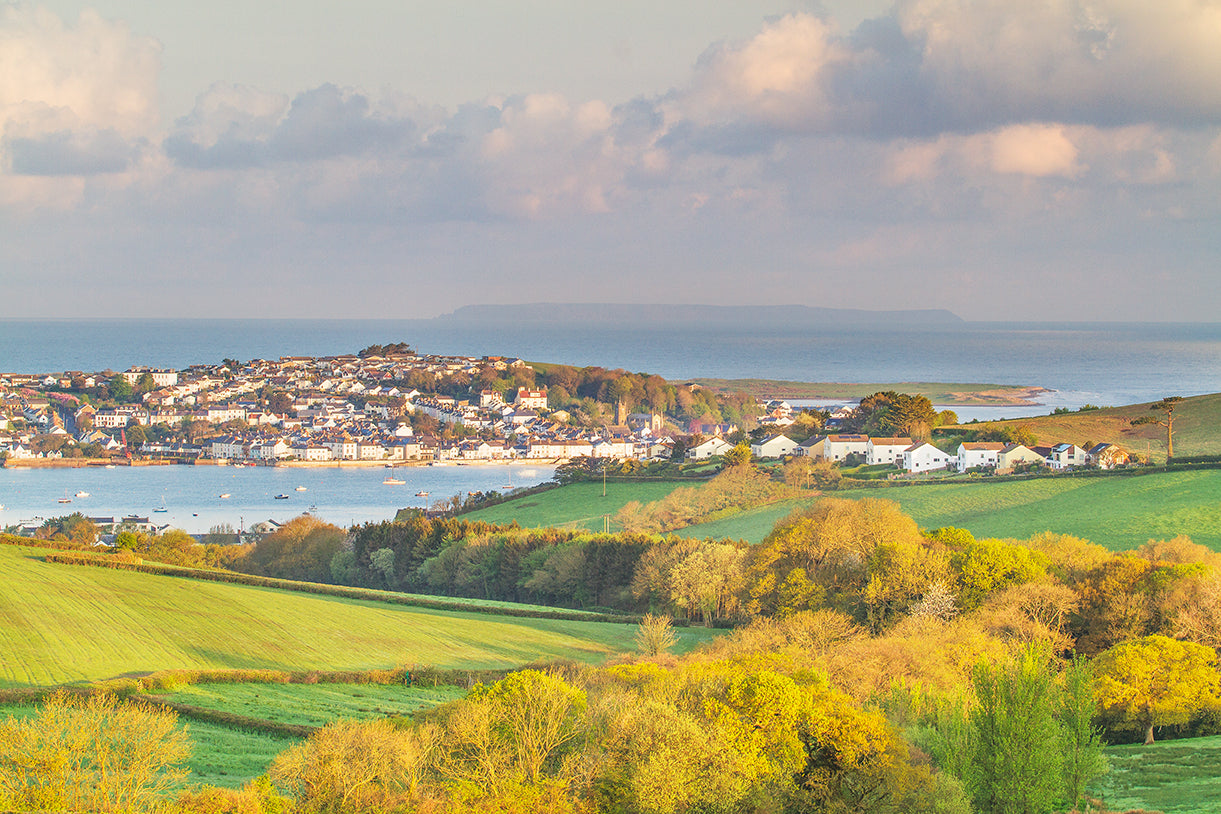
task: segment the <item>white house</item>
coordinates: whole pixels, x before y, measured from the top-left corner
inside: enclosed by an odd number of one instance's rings
[[[721,455],[733,446],[720,437],[712,437],[686,450],[685,455],[686,459],[698,460],[708,458],[717,455]]]
[[[902,464],[904,452],[913,445],[910,437],[869,437],[866,446],[866,465]]]
[[[519,388],[514,401],[514,405],[520,409],[545,410],[547,407],[547,389],[535,389]]]
[[[904,451],[901,466],[907,472],[915,473],[946,469],[954,457],[948,453],[927,442],[911,445]]]
[[[758,458],[777,458],[795,453],[798,448],[798,444],[782,434],[751,445],[752,455]]]
[[[1006,445],[1000,442],[961,442],[957,450],[957,468],[960,473],[975,467],[997,467],[999,455]]]
[[[1074,467],[1085,465],[1087,461],[1087,451],[1076,445],[1068,443],[1062,443],[1052,446],[1050,457],[1050,466],[1057,470],[1064,470]]]
[[[834,461],[843,461],[851,454],[866,455],[869,440],[868,436],[861,434],[838,434],[823,436],[809,440],[801,446],[807,456]]]
[[[1128,463],[1131,456],[1122,448],[1114,444],[1104,442],[1094,445],[1087,453],[1087,460],[1102,469],[1108,469]]]

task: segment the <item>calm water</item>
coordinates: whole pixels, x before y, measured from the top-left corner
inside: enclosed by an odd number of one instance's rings
[[[0,525],[79,512],[87,516],[115,516],[138,515],[194,533],[206,532],[216,525],[246,526],[269,519],[284,522],[314,507],[313,515],[340,526],[391,519],[399,508],[419,507],[469,491],[504,491],[506,486],[522,487],[551,479],[553,467],[521,463],[512,465],[430,466],[398,467],[393,472],[405,485],[386,485],[381,482],[390,470],[379,467],[335,468],[175,466],[62,469],[0,469]],[[89,492],[89,497],[75,498],[77,491]],[[418,491],[430,491],[429,497],[415,497]],[[71,498],[71,505],[56,502],[63,497]],[[288,494],[288,500],[275,500],[277,494]],[[153,512],[164,504],[167,512]]]
[[[135,364],[177,368],[229,358],[243,359],[351,353],[373,343],[405,341],[424,353],[519,356],[528,359],[652,372],[671,378],[770,378],[806,381],[873,382],[920,381],[1035,385],[1053,389],[1040,407],[954,408],[962,420],[1033,415],[1088,403],[1105,406],[1221,391],[1221,324],[1074,324],[964,323],[930,328],[764,327],[724,324],[709,328],[499,325],[470,327],[440,320],[133,320],[41,321],[0,320],[0,372],[118,371]],[[318,515],[339,525],[389,518],[400,507],[417,504],[415,491],[431,491],[430,500],[474,490],[500,489],[506,480],[503,467],[441,467],[408,469],[407,486],[382,486],[383,470],[151,468],[107,470],[0,471],[0,523],[63,514],[67,509],[95,515],[148,514],[164,500],[169,512],[152,516],[191,531],[204,531],[216,524],[288,519],[316,503]],[[536,475],[514,475],[517,486],[549,479],[551,471],[535,467]],[[82,489],[93,496],[62,506],[55,499]],[[288,501],[272,500],[278,492],[291,495]],[[233,495],[224,502],[215,497],[224,491]]]

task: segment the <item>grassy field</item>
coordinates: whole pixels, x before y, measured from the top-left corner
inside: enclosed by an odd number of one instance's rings
[[[1145,809],[1161,811],[1167,814],[1221,814],[1221,736],[1161,742],[1151,746],[1131,745],[1109,747],[1106,751],[1112,770],[1092,791],[1103,799],[1111,810]]]
[[[580,528],[595,531],[603,530],[603,514],[614,515],[622,506],[632,501],[646,503],[661,499],[680,486],[691,486],[699,483],[666,481],[606,483],[606,498],[602,497],[603,484],[599,483],[578,483],[528,496],[467,514],[463,518],[494,523],[508,523],[514,521],[525,527],[545,527]]]
[[[1142,404],[1072,413],[966,425],[970,430],[989,426],[1023,425],[1029,427],[1041,444],[1068,442],[1082,445],[1088,442],[1111,442],[1137,453],[1148,452],[1155,461],[1164,462],[1166,454],[1166,429],[1157,425],[1130,426],[1131,419],[1147,416],[1164,419],[1164,413],[1149,411],[1149,404]],[[1217,429],[1221,424],[1221,393],[1187,398],[1175,411],[1175,453],[1180,456],[1221,454],[1221,433]]]
[[[1215,550],[1221,550],[1221,470],[1205,470],[1124,477],[1051,478],[995,483],[936,484],[884,489],[858,489],[834,493],[847,498],[877,497],[894,500],[924,528],[954,526],[969,529],[977,536],[1027,538],[1044,530],[1077,535],[1118,551],[1133,548],[1153,539],[1168,539],[1182,533]],[[711,523],[692,526],[679,532],[683,536],[739,538],[759,543],[778,520],[811,501],[798,501],[776,504]]]
[[[596,662],[634,647],[634,625],[513,618],[475,613],[434,611],[243,586],[44,562],[40,550],[0,545],[0,661],[0,686],[53,685],[177,668],[367,669],[409,664],[462,668],[505,668],[541,659],[564,658]],[[710,634],[702,630],[681,630],[678,651],[686,650]]]
[[[406,687],[398,685],[349,684],[296,684],[219,683],[192,685],[172,693],[157,695],[171,702],[287,724],[317,726],[341,719],[362,719],[403,715],[463,697],[466,691],[455,686],[429,687]]]

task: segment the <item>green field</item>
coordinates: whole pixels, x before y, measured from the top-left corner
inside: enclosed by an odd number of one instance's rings
[[[171,693],[163,693],[156,696],[171,702],[285,724],[319,726],[341,719],[361,719],[405,715],[465,696],[466,690],[454,686],[428,687],[405,687],[400,685],[344,684],[213,683],[188,686]]]
[[[1131,476],[1041,478],[1024,481],[935,484],[879,489],[853,489],[833,494],[850,498],[876,497],[894,500],[924,528],[954,526],[968,529],[978,536],[1024,539],[1043,531],[1073,534],[1119,551],[1134,548],[1152,539],[1169,539],[1182,533],[1215,550],[1221,550],[1221,470],[1204,470]],[[778,519],[810,502],[797,500],[776,504],[710,523],[692,526],[679,532],[683,536],[739,538],[759,543]]]
[[[1131,745],[1109,747],[1106,751],[1112,769],[1092,791],[1101,797],[1112,810],[1144,809],[1161,811],[1167,814],[1220,814],[1221,808],[1221,736],[1161,742],[1151,746]]]
[[[356,670],[414,664],[461,668],[507,668],[542,659],[571,659],[596,662],[634,647],[634,625],[516,618],[461,612],[447,612],[90,567],[45,563],[41,550],[0,545],[0,661],[0,686],[50,685],[94,680],[175,668],[243,668]],[[695,628],[681,631],[678,651],[686,650],[710,634]]]
[[[464,515],[465,519],[497,523],[507,523],[515,521],[524,527],[544,527],[579,528],[594,531],[603,530],[603,516],[608,514],[612,516],[624,505],[632,501],[647,503],[663,498],[677,487],[696,485],[700,482],[650,481],[612,482],[606,484],[606,497],[602,496],[603,483],[577,483],[527,496]]]

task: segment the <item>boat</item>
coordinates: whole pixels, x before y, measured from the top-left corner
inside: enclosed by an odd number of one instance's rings
[[[83,490],[81,490],[74,494],[76,498],[85,498],[90,497],[90,493]]]
[[[107,464],[103,467],[106,469],[114,469],[117,467],[113,464]]]
[[[72,502],[72,499],[66,496],[65,497],[57,499],[57,502],[61,504],[67,504]]]
[[[300,492],[302,492],[307,491],[307,487],[301,486],[297,486],[296,488],[295,486],[295,491]]]
[[[415,495],[415,496],[420,497],[425,497],[429,496],[430,493],[427,491],[418,491]]]
[[[279,500],[285,500],[289,499],[289,495],[281,493],[283,494],[278,494],[274,496],[274,499]]]
[[[158,513],[164,513],[168,511],[168,510],[165,504],[165,496],[163,495],[160,507],[154,509],[153,512]]]
[[[383,484],[388,485],[402,485],[406,483],[406,481],[401,479],[396,478],[392,476],[387,476],[382,482]]]
[[[228,499],[231,497],[230,493],[223,493],[219,495],[220,500],[221,499]]]

